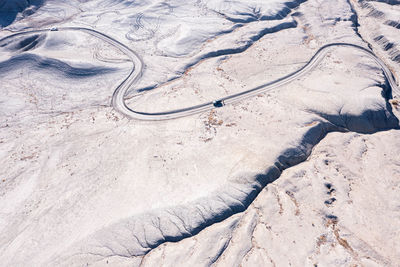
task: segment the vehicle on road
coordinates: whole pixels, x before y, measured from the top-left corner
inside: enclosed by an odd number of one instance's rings
[[[213,101],[213,106],[216,107],[223,107],[224,105],[224,101],[222,100],[215,100],[217,101]]]
[[[125,95],[140,78],[142,74],[144,64],[139,55],[124,44],[107,35],[92,29],[81,27],[62,27],[58,28],[54,27],[50,29],[46,29],[18,32],[0,39],[0,44],[12,38],[19,36],[50,31],[78,31],[85,32],[102,40],[113,46],[130,58],[132,65],[129,75],[118,86],[114,91],[112,98],[111,103],[115,110],[130,118],[141,120],[150,120],[155,121],[173,119],[191,115],[203,112],[237,102],[251,96],[255,96],[259,94],[276,88],[284,85],[300,77],[317,66],[332,48],[339,47],[344,47],[356,49],[373,60],[379,65],[387,79],[394,94],[393,98],[400,97],[400,88],[396,83],[395,79],[392,73],[382,60],[377,57],[370,49],[355,44],[347,43],[333,43],[327,44],[319,48],[311,58],[307,62],[307,63],[295,71],[273,81],[268,82],[251,89],[227,96],[222,99],[180,109],[151,113],[136,111],[127,106],[125,102]]]

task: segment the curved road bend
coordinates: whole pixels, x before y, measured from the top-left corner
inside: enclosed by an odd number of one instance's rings
[[[129,90],[141,77],[143,68],[143,62],[139,55],[122,43],[113,38],[98,31],[92,29],[80,27],[64,27],[57,28],[27,31],[13,34],[4,38],[0,39],[0,44],[15,37],[31,34],[53,31],[83,31],[104,41],[115,47],[131,59],[133,66],[129,74],[118,86],[115,90],[112,97],[112,105],[117,111],[130,118],[141,120],[153,121],[173,119],[199,113],[213,109],[216,107],[234,103],[244,99],[273,89],[286,84],[300,77],[318,65],[330,49],[336,47],[346,47],[356,49],[362,52],[367,56],[372,59],[380,66],[386,77],[392,89],[393,93],[400,98],[400,89],[396,83],[393,75],[382,60],[377,57],[371,50],[351,43],[332,43],[322,46],[310,59],[306,64],[297,70],[280,78],[251,89],[224,97],[215,101],[189,107],[161,112],[149,113],[137,111],[133,110],[126,105],[124,98]]]

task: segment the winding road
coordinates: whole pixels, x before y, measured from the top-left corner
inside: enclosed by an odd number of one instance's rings
[[[139,120],[154,121],[174,119],[195,114],[204,112],[225,105],[234,103],[284,85],[292,81],[301,77],[320,63],[330,49],[337,47],[346,47],[355,49],[362,52],[367,56],[374,60],[380,67],[384,73],[392,89],[392,94],[400,98],[400,91],[399,87],[396,83],[392,73],[381,59],[380,59],[370,50],[361,46],[349,43],[332,43],[322,46],[309,60],[306,64],[297,70],[280,78],[245,91],[227,96],[214,101],[184,108],[160,112],[150,113],[142,112],[133,110],[126,105],[125,101],[125,97],[128,91],[141,77],[143,68],[143,62],[139,55],[124,44],[109,36],[98,31],[92,29],[80,27],[64,27],[57,28],[27,31],[16,33],[0,39],[0,46],[14,38],[32,34],[56,31],[78,31],[87,33],[104,41],[115,47],[131,59],[133,66],[129,74],[118,86],[115,90],[112,97],[112,105],[117,111],[130,118]]]

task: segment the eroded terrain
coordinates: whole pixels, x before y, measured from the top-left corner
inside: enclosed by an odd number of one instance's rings
[[[399,248],[400,177],[398,99],[383,72],[375,62],[360,52],[349,48],[335,48],[311,71],[289,84],[224,107],[174,120],[151,122],[128,119],[110,107],[113,92],[129,73],[132,64],[126,56],[111,45],[84,32],[65,32],[54,30],[0,42],[1,120],[0,129],[0,199],[0,259],[4,266],[104,265],[123,266],[208,266],[213,264],[221,266],[351,266],[358,265],[395,266],[400,261]],[[280,1],[261,2],[201,1],[118,1],[94,0],[85,2],[48,0],[13,7],[10,1],[0,1],[1,11],[10,15],[1,22],[0,38],[18,31],[60,27],[92,28],[120,41],[139,54],[144,63],[143,75],[125,97],[127,105],[138,111],[156,112],[195,105],[253,88],[281,77],[302,67],[321,46],[330,43],[350,43],[371,49],[390,69],[395,79],[399,81],[399,4],[395,1]]]

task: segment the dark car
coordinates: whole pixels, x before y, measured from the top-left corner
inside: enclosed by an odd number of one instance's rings
[[[213,102],[214,107],[220,107],[224,106],[224,104],[223,100],[217,100]]]

